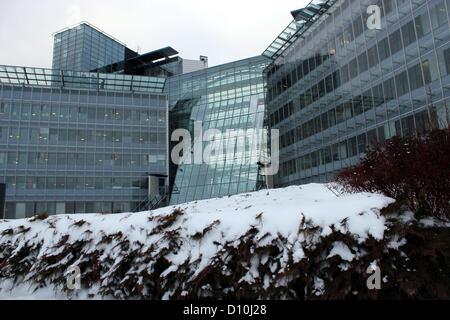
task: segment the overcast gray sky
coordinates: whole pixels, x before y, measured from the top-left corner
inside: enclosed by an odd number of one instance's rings
[[[207,55],[212,66],[260,54],[288,24],[292,19],[290,12],[307,4],[309,0],[229,0],[223,1],[211,0],[71,0],[0,0],[0,64],[42,67],[51,67],[51,61],[53,41],[52,33],[70,25],[83,21],[87,21],[125,43],[130,48],[135,50],[139,47],[141,53],[167,46],[171,46],[178,50],[181,57],[197,59],[199,55]]]

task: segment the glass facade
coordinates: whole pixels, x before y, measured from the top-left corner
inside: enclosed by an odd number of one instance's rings
[[[148,176],[153,174],[168,175],[167,161],[168,111],[167,95],[161,93],[162,87],[157,86],[141,87],[142,92],[130,91],[131,86],[122,80],[129,76],[106,75],[111,89],[85,87],[96,75],[80,73],[70,80],[71,74],[53,70],[11,67],[0,67],[0,183],[7,183],[6,218],[19,218],[45,212],[49,214],[95,212],[130,212],[140,202],[148,196]],[[24,69],[27,74],[47,74],[50,80],[55,73],[66,79],[63,86],[55,86],[51,80],[47,83],[23,82]],[[146,77],[146,82],[159,84],[160,80]],[[38,81],[46,81],[41,76]]]
[[[449,18],[450,0],[347,0],[323,2],[328,5],[327,14],[316,19],[294,35],[288,45],[281,47],[281,53],[276,48],[268,53],[275,60],[265,71],[269,126],[281,130],[280,155],[281,167],[276,182],[280,186],[313,182],[325,182],[331,180],[340,168],[355,164],[370,146],[396,135],[411,135],[420,134],[430,129],[447,127],[450,122],[450,33]],[[381,29],[368,29],[367,24],[367,9],[369,5],[378,5],[381,9]]]
[[[258,138],[247,129],[262,129],[265,112],[263,76],[262,70],[268,65],[268,58],[259,56],[179,76],[168,78],[166,89],[169,96],[170,122],[171,133],[176,129],[186,129],[191,133],[192,141],[196,141],[199,136],[194,133],[194,122],[199,122],[204,137],[208,129],[217,129],[222,134],[209,141],[206,139],[202,144],[204,150],[213,143],[221,150],[228,150],[223,152],[212,153],[211,159],[199,163],[192,159],[190,164],[184,163],[176,167],[172,164],[172,178],[173,192],[170,203],[175,204],[196,200],[229,195],[256,190],[258,183],[258,168],[257,164],[260,151],[256,143]],[[246,149],[234,147],[230,150],[229,145],[241,140]],[[232,134],[229,130],[234,130]]]
[[[266,127],[280,130],[280,170],[274,181],[276,186],[330,181],[341,168],[357,163],[369,147],[397,135],[419,135],[433,128],[445,128],[450,122],[450,0],[313,0],[304,8],[292,12],[294,19],[260,56],[188,73],[207,66],[207,57],[194,61],[180,59],[173,48],[167,47],[140,56],[115,39],[85,22],[55,34],[53,69],[0,66],[0,183],[7,183],[7,218],[23,217],[38,213],[122,212],[132,210],[149,197],[150,177],[159,178],[158,187],[165,190],[169,175],[170,205],[257,190],[267,182],[259,174],[259,165],[267,164],[266,151],[261,145],[268,137]],[[178,164],[169,161],[169,149],[177,146],[178,141],[168,142],[178,128],[190,133],[191,150],[183,150],[184,163]],[[381,29],[369,28],[374,17],[366,12],[371,4],[380,7]]]
[[[74,27],[58,32],[54,35],[53,62],[52,68],[60,70],[83,71],[87,72],[112,63],[124,60],[125,56],[125,45],[92,26],[87,23],[82,23]]]

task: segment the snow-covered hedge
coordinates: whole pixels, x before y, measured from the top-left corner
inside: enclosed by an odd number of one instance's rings
[[[365,193],[351,194],[341,193],[331,185],[311,184],[274,190],[267,190],[218,199],[205,200],[148,212],[108,215],[93,214],[65,215],[0,222],[0,298],[94,298],[143,299],[242,298],[268,299],[341,298],[362,295],[369,297],[376,293],[368,291],[366,284],[367,269],[370,265],[381,264],[387,256],[391,264],[406,264],[405,253],[398,249],[407,243],[403,226],[394,232],[391,224],[381,211],[396,201],[381,195]],[[67,286],[68,273],[75,265],[81,272],[81,290],[70,290]],[[382,279],[384,284],[393,286],[391,265]],[[402,222],[406,226],[411,217]]]

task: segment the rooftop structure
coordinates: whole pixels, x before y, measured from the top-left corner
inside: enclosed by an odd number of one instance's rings
[[[161,77],[136,76],[120,74],[109,74],[69,71],[49,69],[25,67],[13,66],[4,66],[0,65],[0,83],[19,84],[30,86],[37,86],[60,87],[74,88],[96,90],[113,90],[137,92],[161,93],[164,89],[166,79]]]
[[[294,19],[283,31],[269,46],[263,53],[263,55],[271,59],[276,59],[291,45],[311,26],[323,15],[325,14],[330,7],[337,0],[313,0],[306,7],[291,12]]]

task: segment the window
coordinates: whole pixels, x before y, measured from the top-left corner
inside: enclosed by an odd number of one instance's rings
[[[413,115],[407,117],[402,119],[401,121],[403,133],[403,136],[414,136],[416,132],[415,130],[414,119]]]
[[[322,114],[321,117],[322,129],[325,130],[328,128],[328,114],[326,113]]]
[[[349,157],[352,157],[357,155],[358,154],[357,147],[356,137],[354,137],[348,140],[348,153]]]
[[[319,94],[318,85],[314,85],[312,88],[312,97],[313,101],[314,101],[318,100],[319,96]]]
[[[334,89],[338,89],[336,88],[340,87],[341,83],[340,76],[338,71],[335,71],[333,74],[333,85]]]
[[[429,13],[425,12],[424,13],[414,19],[416,30],[417,36],[419,39],[426,35],[430,33],[431,29],[428,14]]]
[[[41,109],[40,115],[41,113],[41,120],[48,120],[51,112],[50,107],[50,106],[46,104],[42,104],[40,109]]]
[[[336,125],[336,116],[335,109],[331,109],[333,110],[328,111],[328,127],[332,127],[332,126]]]
[[[362,96],[363,106],[364,113],[365,112],[373,108],[373,103],[372,92],[370,88],[369,90],[365,91]]]
[[[296,69],[294,69],[291,74],[292,76],[292,82],[295,83],[296,83],[298,79],[297,76]]]
[[[377,65],[378,63],[378,59],[377,46],[375,45],[368,50],[368,55],[369,65],[371,68]]]
[[[366,52],[364,52],[358,56],[358,58],[359,68],[361,73],[367,70],[368,68],[368,64]]]
[[[372,90],[373,92],[373,100],[374,106],[378,106],[384,103],[385,99],[384,101],[383,87],[382,84],[381,84],[374,86]]]
[[[358,148],[358,152],[361,153],[365,153],[367,150],[367,140],[365,132],[357,137]]]
[[[391,51],[392,54],[394,54],[401,50],[402,48],[402,42],[400,32],[400,30],[398,30],[389,35],[389,39]]]
[[[385,15],[387,15],[394,10],[395,6],[395,4],[393,0],[384,0],[384,7]]]
[[[28,141],[28,128],[20,128],[20,130],[19,139],[20,143],[27,143]]]
[[[309,74],[309,67],[308,60],[304,60],[302,65],[303,67],[303,75],[305,75]]]
[[[357,96],[353,98],[353,107],[354,115],[356,116],[364,112],[363,107],[362,101],[362,97],[361,96]]]
[[[450,74],[450,48],[449,48],[444,51],[444,57],[446,68],[447,74]]]
[[[357,17],[353,23],[354,30],[355,34],[355,38],[356,38],[363,33],[363,24],[361,18],[361,16],[357,16]]]
[[[330,75],[325,78],[325,82],[326,92],[329,93],[333,91],[334,90],[333,83],[332,75]]]
[[[421,135],[425,133],[430,130],[430,124],[428,116],[428,111],[422,111],[422,112],[415,114],[415,116],[416,130],[419,135]]]
[[[353,36],[353,32],[352,27],[350,24],[344,31],[344,46],[347,46],[349,43],[353,41],[354,37]]]
[[[318,86],[319,88],[319,96],[322,97],[325,95],[325,80],[321,80],[323,81],[320,81]]]
[[[348,142],[344,141],[339,144],[339,155],[340,159],[346,159],[348,157],[347,148],[347,143]]]
[[[21,119],[26,120],[30,119],[31,111],[31,104],[24,103],[22,106],[21,113]]]
[[[11,114],[11,118],[14,119],[20,119],[20,110],[21,106],[20,103],[13,103],[12,105]]]
[[[348,102],[344,104],[344,118],[346,119],[350,119],[354,117],[353,109],[352,107],[352,103],[350,102]]]
[[[303,73],[302,64],[299,64],[297,67],[297,72],[298,78],[299,80],[303,78]]]
[[[0,129],[0,142],[5,144],[8,139],[8,128],[4,126],[3,125]]]
[[[376,146],[378,142],[377,134],[377,130],[375,128],[367,133],[367,137],[369,146],[372,148]]]
[[[404,46],[406,47],[412,43],[416,41],[416,37],[414,29],[414,25],[413,21],[410,21],[410,22],[404,25],[401,29],[403,38]]]
[[[380,41],[378,46],[380,57],[380,61],[382,61],[386,59],[390,56],[390,52],[389,48],[388,39],[386,38]]]
[[[52,104],[54,105],[51,106],[51,112],[50,117],[51,115],[51,120],[57,120],[59,117],[59,107],[60,106]]]
[[[408,69],[408,74],[410,85],[411,90],[414,90],[423,86],[422,72],[421,71],[420,64],[419,64]]]
[[[358,69],[357,60],[355,57],[349,64],[350,77],[351,79],[355,78],[358,74]]]
[[[9,113],[9,104],[4,102],[1,102],[0,105],[0,114],[4,114]]]
[[[67,154],[65,153],[58,153],[57,156],[57,165],[60,167],[65,167],[67,164]]]
[[[430,9],[430,15],[433,29],[436,29],[447,24],[448,26],[447,16],[447,12],[445,8],[445,5],[443,0],[439,1],[435,6]]]
[[[342,83],[345,83],[349,81],[350,80],[349,77],[349,69],[348,64],[344,66],[341,69],[341,73]]]
[[[399,97],[405,94],[409,91],[408,86],[407,72],[405,71],[396,76],[395,78],[397,89],[398,95]]]
[[[383,84],[384,88],[384,92],[386,100],[389,101],[395,98],[396,96],[394,80],[393,78],[386,80]]]
[[[58,138],[59,134],[58,133],[58,129],[50,128],[49,131],[49,140],[50,138],[49,142],[52,144],[57,144],[58,142]]]
[[[344,107],[343,105],[339,105],[336,109],[336,115],[337,123],[340,123],[344,121],[345,119],[344,111]]]
[[[440,77],[437,61],[436,57],[434,53],[430,53],[432,54],[427,55],[425,59],[422,60],[422,66],[424,74],[426,84],[430,83],[430,82],[438,80]],[[441,73],[444,73],[444,69],[443,72]]]

